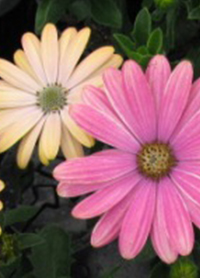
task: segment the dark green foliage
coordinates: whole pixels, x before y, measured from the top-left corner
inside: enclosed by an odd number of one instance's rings
[[[72,261],[71,256],[72,251],[71,248],[71,243],[69,235],[64,231],[60,228],[55,226],[45,227],[38,235],[43,239],[43,244],[33,246],[32,251],[30,256],[30,260],[34,268],[33,272],[36,278],[44,277],[53,278],[66,277],[70,277],[70,270]]]
[[[40,34],[45,24],[49,22],[56,23],[60,20],[63,15],[64,15],[68,5],[69,5],[69,0],[43,0],[39,3],[36,15],[35,26],[35,30],[37,34]]]
[[[91,0],[91,9],[92,17],[97,23],[102,24],[109,27],[113,28],[117,28],[117,29],[121,28],[122,24],[122,16],[121,12],[118,7],[114,0],[100,0],[102,1]]]

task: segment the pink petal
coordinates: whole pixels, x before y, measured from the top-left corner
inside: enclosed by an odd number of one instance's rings
[[[170,142],[172,146],[174,149],[176,155],[179,160],[194,159],[199,159],[200,157],[200,150],[199,146],[200,142],[200,110],[198,110],[179,130],[179,132],[175,133],[173,137],[171,138]]]
[[[189,209],[190,217],[191,217],[191,221],[199,228],[200,228],[200,207],[198,206],[188,199],[186,201],[188,209]]]
[[[160,141],[167,142],[172,134],[177,124],[180,119],[185,108],[188,100],[188,98],[192,83],[193,71],[191,63],[187,61],[184,61],[179,64],[174,70],[171,75],[167,83],[166,88],[164,92],[160,107],[160,113],[158,123],[158,138]]]
[[[146,72],[146,77],[150,85],[153,94],[155,99],[156,104],[157,112],[159,112],[160,105],[163,95],[165,87],[171,73],[171,70],[170,65],[166,57],[162,55],[157,55],[151,59],[148,65]]]
[[[132,189],[139,181],[142,177],[136,172],[131,174],[123,178],[125,179],[118,180],[111,186],[110,186],[98,191],[85,199],[81,202],[73,209],[72,214],[74,217],[84,219],[92,218],[100,215],[104,213],[109,210],[122,200]]]
[[[79,105],[75,105],[71,107],[71,113],[72,118],[76,121],[79,126],[85,130],[94,137],[99,140],[105,143],[122,150],[131,152],[135,153],[141,148],[138,142],[128,131],[122,124],[121,122],[108,115],[105,111],[101,111],[94,109],[87,105],[81,104]]]
[[[129,102],[129,97],[130,97],[126,92],[121,71],[118,70],[113,68],[112,68],[105,70],[104,77],[104,81],[106,88],[105,93],[106,91],[107,98],[110,103],[112,106],[115,112],[130,132],[131,133],[137,138],[137,140],[141,141],[141,137],[139,139],[138,132],[139,134],[138,127],[140,131],[140,125],[133,116],[133,112]]]
[[[120,254],[126,259],[131,259],[138,255],[144,246],[149,235],[154,215],[155,208],[156,186],[155,182],[148,180],[142,180],[137,186],[135,193],[134,199],[124,218],[121,229],[119,239]]]
[[[133,128],[137,136],[142,139],[143,142],[150,142],[155,140],[156,132],[156,113],[154,99],[149,86],[145,77],[145,76],[140,67],[136,62],[132,61],[126,61],[122,69],[123,78],[125,87],[126,101],[130,106],[132,116],[127,114],[127,119],[131,120],[132,117],[134,120],[134,126]],[[120,103],[116,102],[117,106],[121,109]],[[121,99],[121,96],[115,96],[117,97]],[[114,87],[112,92],[114,94]],[[119,113],[122,114],[123,110]],[[118,94],[120,94],[118,89]],[[117,100],[115,97],[115,102]]]
[[[103,110],[108,115],[112,117],[117,118],[117,116],[114,111],[105,93],[102,89],[94,87],[95,86],[87,86],[84,90],[82,95],[82,99],[85,104],[89,105],[97,110]]]
[[[169,264],[174,262],[177,258],[178,254],[174,249],[173,246],[170,241],[169,236],[166,225],[165,217],[164,212],[165,212],[164,208],[164,204],[162,200],[162,196],[161,199],[159,193],[158,193],[155,213],[151,234],[151,238],[153,246],[156,252],[161,259],[165,262]],[[160,185],[159,183],[158,186],[162,186],[162,180]]]
[[[57,166],[54,171],[54,177],[58,180],[65,180],[66,182],[75,183],[73,184],[80,183],[86,184],[104,182],[118,178],[133,171],[137,167],[135,159],[136,159],[134,155],[116,150],[107,150],[100,152],[100,155],[93,155],[86,157],[79,158],[64,162]]]
[[[119,234],[123,219],[126,212],[131,202],[133,201],[135,188],[133,188],[131,192],[129,192],[125,198],[105,214],[104,214],[94,227],[91,238],[91,244],[95,247],[101,247],[109,243],[115,239]]]
[[[200,106],[200,78],[196,80],[192,86],[187,106],[182,116],[178,125],[175,130],[175,131],[172,137],[179,133],[180,131],[184,126],[197,111],[199,110]]]
[[[157,198],[163,203],[164,215],[168,234],[173,247],[180,254],[184,256],[189,254],[192,250],[194,243],[194,233],[189,213],[185,202],[181,196],[178,192],[175,186],[169,178],[166,178],[161,181],[159,188]]]
[[[122,176],[122,177],[104,182],[96,183],[91,183],[87,184],[81,183],[72,183],[65,181],[60,182],[57,188],[57,192],[59,196],[68,198],[69,197],[75,197],[93,192],[107,187],[113,185],[116,181],[124,179],[124,176]]]
[[[179,163],[179,165],[175,168],[171,174],[171,178],[179,190],[184,199],[188,199],[198,206],[200,206],[200,170],[199,172],[200,167],[200,163],[199,161],[197,162],[192,162],[188,163],[188,162]]]

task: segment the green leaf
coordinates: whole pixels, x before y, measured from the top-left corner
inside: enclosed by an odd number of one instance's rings
[[[81,21],[91,16],[91,5],[89,0],[79,0],[72,2],[70,6],[70,13],[71,13],[76,16],[76,18],[80,21]]]
[[[153,0],[143,0],[142,2],[142,6],[145,7],[150,8],[152,6],[153,2]]]
[[[18,242],[19,240],[19,247],[21,250],[33,247],[37,245],[42,244],[45,242],[43,238],[39,235],[32,233],[22,233],[24,234],[19,234],[17,237]]]
[[[200,6],[199,6],[195,8],[190,11],[188,15],[188,19],[193,20],[200,20]]]
[[[170,269],[170,273],[169,278],[197,278],[198,276],[198,269],[194,262],[188,257],[181,257],[172,265],[171,265]]]
[[[137,52],[143,55],[148,55],[149,53],[149,52],[146,46],[139,46],[141,47],[137,48]]]
[[[21,0],[0,0],[0,16],[4,15],[5,14],[14,8]]]
[[[56,278],[64,276],[65,277],[70,276],[71,259],[71,243],[69,235],[65,231],[58,227],[54,226],[48,226],[43,229],[39,234],[44,240],[44,244],[41,244],[33,247],[30,257],[31,262],[34,268],[34,274],[36,278],[46,277],[51,278]]]
[[[142,69],[146,69],[147,66],[149,62],[152,57],[151,55],[144,55],[141,60],[140,63],[140,65],[144,68]]]
[[[70,0],[43,0],[39,3],[38,8],[36,13],[35,28],[35,32],[38,34],[40,34],[42,30],[46,23],[51,22],[56,24],[60,19],[63,15],[65,13],[66,9],[70,2]]]
[[[114,38],[117,42],[121,48],[127,56],[128,58],[130,54],[130,52],[134,50],[135,46],[134,42],[127,36],[122,34],[114,34],[113,36]]]
[[[12,225],[16,223],[25,222],[29,220],[35,216],[38,212],[40,208],[32,206],[28,206],[24,205],[22,206],[17,207],[19,208],[9,210],[4,213],[4,218],[3,225],[4,227]]]
[[[139,63],[140,63],[140,62],[143,57],[143,55],[135,51],[132,51],[129,56],[129,58],[134,60]]]
[[[153,268],[152,272],[151,270],[150,278],[169,278],[169,267],[166,265],[160,262]],[[180,276],[179,278],[181,278]]]
[[[147,47],[150,53],[154,55],[161,52],[163,45],[163,34],[161,29],[160,28],[156,28],[150,35],[147,43]]]
[[[175,44],[175,32],[176,20],[178,16],[177,10],[173,9],[171,10],[167,13],[166,21],[167,27],[166,33],[166,37],[168,45],[169,50],[170,49],[173,49]]]
[[[114,0],[100,0],[102,1],[95,0],[91,0],[91,9],[92,17],[97,23],[110,27],[120,29],[122,26],[122,14],[120,10],[116,4]]]
[[[6,277],[10,277],[13,272],[20,266],[21,262],[21,256],[16,257],[12,258],[12,260],[10,260],[6,263],[0,262],[1,263],[0,270],[3,276],[4,275]]]
[[[177,0],[154,0],[155,4],[160,8],[163,9],[167,9],[173,7],[177,2]]]
[[[151,32],[151,24],[152,26],[151,16],[147,8],[143,8],[138,14],[135,21],[134,28],[132,32],[132,36],[134,39],[138,44],[139,45],[146,45],[148,38]]]

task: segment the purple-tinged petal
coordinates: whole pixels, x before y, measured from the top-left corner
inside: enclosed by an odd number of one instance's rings
[[[119,178],[113,185],[98,191],[85,199],[81,202],[73,209],[72,214],[74,217],[82,219],[86,219],[95,217],[100,215],[104,213],[109,210],[122,200],[133,188],[139,181],[142,177],[136,172],[135,172],[128,175],[123,179],[119,180]]]
[[[116,150],[106,150],[101,152],[100,151],[100,155],[93,155],[86,157],[77,158],[69,161],[64,162],[57,166],[54,171],[54,176],[58,181],[63,180],[69,183],[79,184],[82,183],[84,184],[104,182],[118,178],[131,172],[137,167],[136,163],[136,159],[134,155]]]
[[[135,62],[130,60],[130,61],[125,62],[122,71],[125,88],[125,92],[127,101],[130,105],[132,113],[132,117],[134,118],[135,122],[134,130],[137,135],[141,138],[143,142],[150,142],[155,140],[156,134],[156,112],[155,101],[146,78],[140,66]]]
[[[186,106],[188,99],[189,93],[191,88],[193,75],[193,71],[191,63],[187,61],[184,61],[178,64],[172,73],[168,81],[161,101],[159,117],[158,122],[158,138],[160,141],[167,142],[172,134],[180,119]]]
[[[119,120],[115,119],[109,115],[104,111],[100,111],[93,108],[87,105],[83,104],[78,104],[80,105],[75,105],[71,107],[70,113],[72,117],[77,123],[77,124],[91,135],[97,139],[105,143],[124,151],[135,153],[141,148],[138,142],[129,132],[126,128]]]
[[[165,220],[170,241],[175,250],[181,255],[185,256],[191,253],[194,243],[194,233],[188,209],[184,200],[173,183],[169,178],[164,178],[159,187],[158,194],[157,198],[160,198],[163,203],[164,213]]]
[[[153,219],[155,210],[156,186],[155,182],[148,180],[143,179],[137,186],[134,197],[134,199],[127,212],[124,218],[121,229],[119,239],[119,246],[121,255],[126,259],[131,259],[138,255],[139,252],[141,251],[145,244],[151,229]]]
[[[146,73],[146,77],[148,81],[155,99],[157,114],[158,116],[161,101],[167,82],[171,73],[171,70],[170,65],[166,57],[162,55],[155,55],[150,61],[147,68]]]

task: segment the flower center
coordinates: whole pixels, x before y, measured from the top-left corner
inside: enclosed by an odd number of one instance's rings
[[[45,113],[54,112],[61,110],[66,104],[66,90],[60,86],[56,85],[52,85],[43,89],[43,90],[37,93],[37,103]]]
[[[177,161],[169,145],[162,143],[153,143],[149,144],[145,144],[142,148],[137,155],[137,159],[139,171],[144,175],[151,178],[155,180],[159,180],[160,178],[165,176],[171,171],[172,167],[176,165]]]

